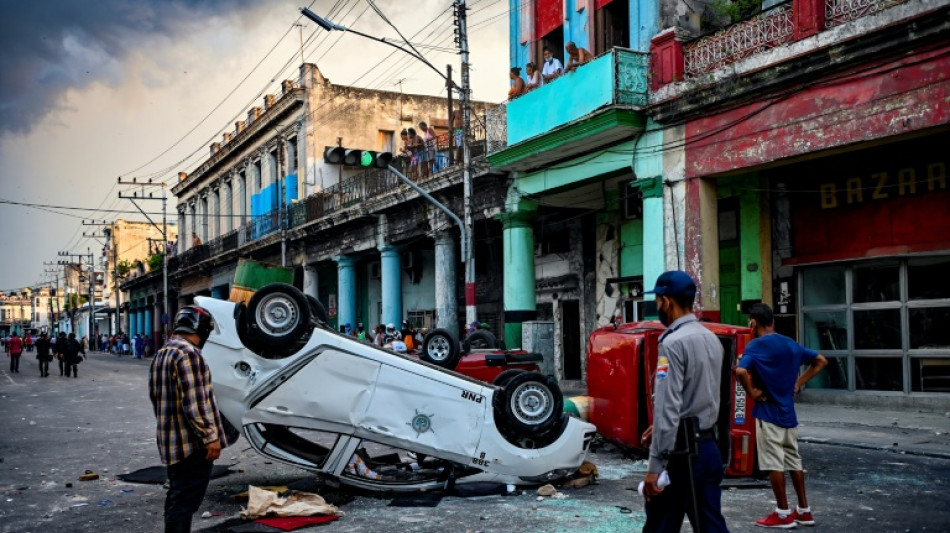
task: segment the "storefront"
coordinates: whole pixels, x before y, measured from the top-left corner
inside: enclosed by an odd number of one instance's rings
[[[943,132],[785,167],[769,173],[772,200],[773,254],[776,263],[775,298],[778,313],[787,315],[786,328],[792,326],[801,342],[831,358],[828,369],[812,383],[812,387],[882,393],[950,393],[950,191],[948,180],[950,134]]]

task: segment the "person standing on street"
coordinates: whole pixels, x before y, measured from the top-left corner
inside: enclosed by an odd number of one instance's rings
[[[760,302],[750,307],[749,323],[754,339],[747,346],[736,368],[737,377],[749,396],[755,401],[752,414],[756,421],[756,440],[759,469],[768,472],[777,507],[769,516],[756,522],[760,527],[791,528],[797,525],[814,526],[815,522],[806,497],[803,466],[798,447],[797,417],[794,406],[794,395],[827,365],[827,359],[817,352],[803,347],[791,339],[774,331],[774,317],[771,307]],[[786,492],[785,470],[789,470],[798,500],[798,506],[794,512],[789,509]],[[810,365],[802,375],[797,374],[804,364]]]
[[[64,376],[65,366],[65,357],[67,342],[67,338],[66,333],[61,331],[58,335],[53,347],[54,352],[59,364],[60,376]]]
[[[33,352],[34,339],[32,335],[33,334],[27,333],[24,339],[24,343],[26,347],[26,351],[30,353]]]
[[[64,360],[65,376],[69,377],[72,372],[73,378],[78,378],[78,365],[86,356],[84,345],[77,340],[75,333],[69,333],[66,342],[64,355],[63,356]]]
[[[185,306],[176,314],[173,329],[174,334],[152,360],[149,376],[149,395],[157,421],[157,443],[162,462],[168,466],[169,487],[165,502],[165,533],[189,532],[193,515],[199,508],[207,489],[214,461],[226,445],[225,432],[212,387],[210,370],[200,352],[214,327],[210,312],[198,306]]]
[[[696,285],[692,278],[683,271],[667,271],[659,276],[654,289],[660,321],[668,328],[659,338],[659,351],[655,377],[653,423],[644,433],[641,441],[645,447],[649,442],[649,462],[643,488],[646,516],[643,532],[679,532],[686,514],[694,530],[709,533],[729,532],[721,511],[721,483],[724,471],[716,439],[716,424],[719,412],[720,384],[723,350],[718,338],[701,324],[693,313]],[[698,453],[695,457],[679,452],[686,445],[676,439],[686,418],[695,418],[699,431]],[[659,482],[664,471],[668,474],[669,484],[664,487]]]
[[[11,337],[8,342],[9,355],[10,359],[10,369],[11,373],[19,373],[19,363],[23,348],[23,342],[16,332],[13,332]]]
[[[36,342],[37,358],[39,362],[39,369],[42,377],[49,377],[49,365],[52,358],[51,349],[51,345],[46,332],[42,332]]]

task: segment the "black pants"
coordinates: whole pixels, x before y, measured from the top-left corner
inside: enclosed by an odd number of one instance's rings
[[[45,377],[49,375],[49,361],[47,360],[41,360],[43,359],[39,360],[39,368],[41,375],[41,377]]]
[[[19,363],[21,355],[19,354],[10,354],[10,372],[19,372]]]
[[[73,362],[69,362],[67,361],[64,365],[65,373],[65,377],[69,377],[72,372],[73,377],[78,377],[78,364]]]
[[[58,358],[59,369],[60,371],[60,376],[63,376],[64,374],[65,367],[65,363],[63,359],[62,358]]]
[[[200,449],[180,462],[168,466],[168,475],[170,486],[166,496],[165,507],[165,524],[183,524],[190,523],[192,516],[199,508],[204,498],[211,474],[213,462],[207,459],[207,450]]]
[[[643,533],[662,532],[680,532],[684,516],[688,516],[691,524],[695,523],[690,486],[687,457],[677,457],[669,460],[668,469],[671,484],[645,504],[647,519],[643,529]],[[699,512],[699,520],[702,533],[729,533],[721,512],[721,483],[723,476],[723,467],[718,448],[714,440],[708,439],[700,442],[700,451],[693,464],[693,475]]]

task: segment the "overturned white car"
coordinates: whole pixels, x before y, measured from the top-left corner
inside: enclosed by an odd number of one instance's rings
[[[396,490],[445,487],[469,481],[490,481],[511,484],[542,484],[573,472],[581,465],[596,427],[562,414],[562,396],[554,380],[533,372],[508,371],[499,376],[495,384],[487,384],[437,366],[451,350],[458,351],[458,342],[441,329],[426,338],[422,362],[335,332],[324,326],[325,314],[319,304],[290,285],[272,284],[257,291],[247,306],[200,296],[195,302],[213,313],[215,327],[202,351],[211,369],[215,393],[226,425],[238,428],[255,450],[270,458],[338,478],[344,483],[365,488]]]

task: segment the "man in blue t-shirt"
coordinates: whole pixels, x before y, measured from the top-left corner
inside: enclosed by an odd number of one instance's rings
[[[770,473],[770,481],[777,503],[776,510],[767,517],[756,521],[757,525],[765,527],[790,528],[799,524],[812,527],[815,522],[806,498],[802,463],[798,448],[798,423],[794,406],[794,395],[827,365],[827,359],[816,351],[802,347],[793,340],[775,332],[773,312],[768,305],[760,303],[752,306],[749,311],[749,323],[754,340],[749,343],[736,368],[736,376],[755,403],[751,414],[757,419],[756,439],[759,468]],[[789,470],[798,500],[798,508],[793,512],[789,510],[786,493],[785,470]],[[808,369],[799,376],[799,369],[807,363]]]

